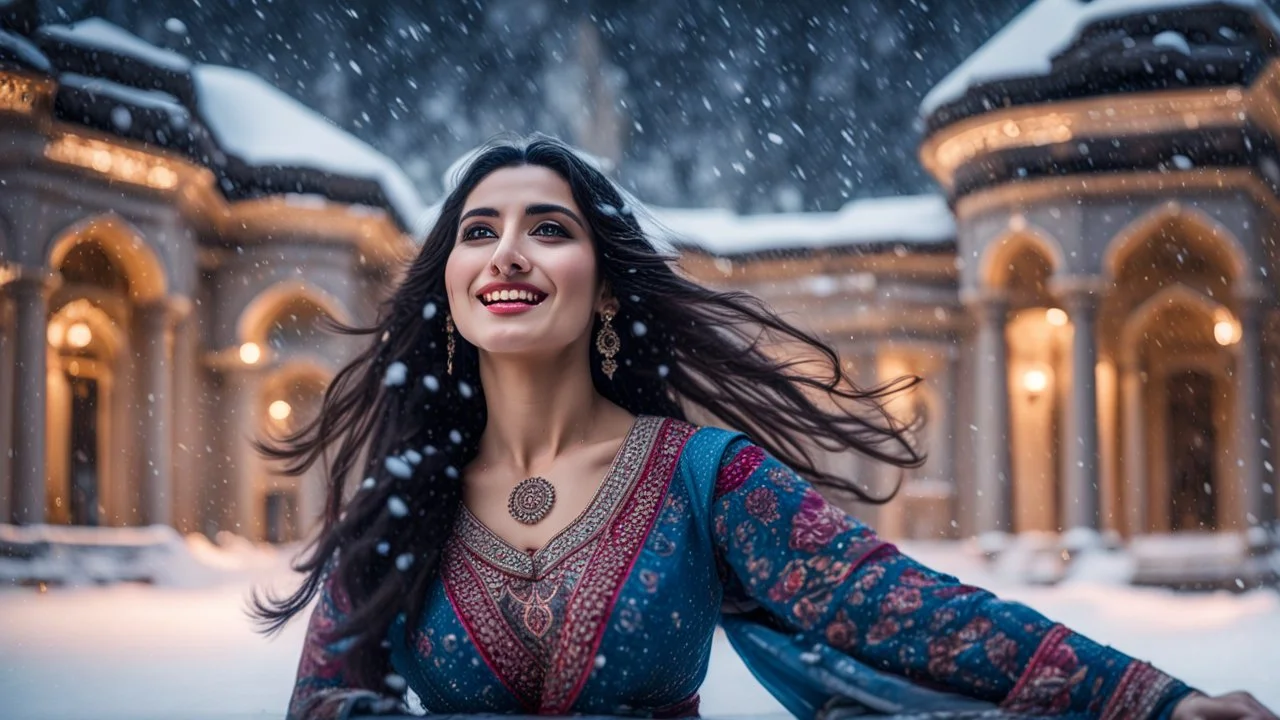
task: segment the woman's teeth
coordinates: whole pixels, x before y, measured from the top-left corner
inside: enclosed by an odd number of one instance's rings
[[[480,297],[485,304],[507,301],[525,302],[531,304],[536,304],[542,300],[532,292],[524,290],[502,290],[484,294]]]

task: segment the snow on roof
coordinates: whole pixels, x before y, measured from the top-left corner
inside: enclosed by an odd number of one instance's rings
[[[48,59],[37,47],[24,37],[0,29],[0,53],[8,53],[30,67],[41,72],[52,73],[52,67]],[[0,7],[3,7],[3,0],[0,0]]]
[[[696,247],[714,255],[731,256],[778,250],[806,250],[894,242],[918,244],[935,244],[953,241],[955,236],[954,219],[944,197],[936,195],[922,195],[858,200],[833,213],[789,213],[745,216],[719,209],[698,210],[655,208],[648,210],[660,225],[659,234],[665,231],[675,234],[678,244]]]
[[[136,88],[102,78],[96,78],[74,73],[64,73],[57,78],[60,85],[73,88],[96,95],[102,95],[118,102],[139,108],[159,110],[168,114],[171,124],[175,127],[185,127],[190,119],[190,112],[178,99],[171,94],[156,90],[147,90]]]
[[[68,25],[51,25],[40,28],[39,33],[44,36],[79,46],[86,46],[133,58],[152,66],[177,73],[187,73],[191,68],[192,62],[181,54],[158,47],[103,19],[94,17]]]
[[[1143,13],[1216,4],[1220,4],[1260,13],[1269,24],[1280,33],[1280,21],[1263,0],[1095,0],[1089,3],[1078,0],[1036,0],[934,87],[926,96],[920,106],[921,116],[928,116],[942,106],[962,98],[971,87],[995,81],[1048,75],[1053,59],[1068,48],[1086,26],[1105,19]]]
[[[252,166],[290,166],[311,168],[344,176],[373,179],[380,184],[396,212],[405,223],[413,225],[423,209],[422,201],[410,180],[394,162],[367,144],[334,125],[322,116],[255,75],[238,69],[209,65],[195,65],[192,70],[199,103],[198,111],[223,150]]]

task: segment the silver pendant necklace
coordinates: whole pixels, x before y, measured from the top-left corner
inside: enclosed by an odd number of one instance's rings
[[[519,522],[526,525],[536,524],[548,515],[555,501],[555,488],[547,479],[535,475],[522,481],[510,492],[508,506],[510,515]]]

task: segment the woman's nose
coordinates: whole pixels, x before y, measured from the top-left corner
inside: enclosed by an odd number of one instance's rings
[[[491,260],[491,271],[496,275],[503,275],[510,276],[529,271],[529,264],[524,255],[520,252],[518,236],[512,235],[501,239]]]

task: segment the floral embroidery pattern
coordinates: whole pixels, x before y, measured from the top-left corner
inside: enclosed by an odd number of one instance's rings
[[[591,668],[596,646],[617,594],[664,503],[681,449],[695,427],[672,420],[646,416],[639,418],[602,486],[584,514],[533,556],[517,551],[465,512],[447,552],[442,574],[447,594],[480,654],[528,713],[566,713]],[[670,540],[656,545],[676,550]]]
[[[740,440],[726,450],[717,489],[734,488],[717,496],[710,524],[724,580],[727,605],[734,608],[755,601],[806,642],[823,642],[871,664],[942,688],[1000,703],[1006,710],[1038,715],[1103,713],[1109,719],[1148,717],[1189,691],[1185,686],[1145,665],[1057,625],[1019,603],[1007,602],[912,561],[831,503],[788,468],[766,454],[748,478],[741,479],[738,458],[747,457],[748,442]]]
[[[808,488],[804,494],[798,511],[793,518],[789,545],[794,549],[811,553],[820,551],[838,535],[851,527],[848,515],[828,503],[814,490]]]
[[[778,521],[779,517],[777,510],[778,503],[776,494],[768,488],[756,488],[746,495],[746,509],[750,515],[763,523],[768,524]]]
[[[295,684],[286,714],[287,720],[329,720],[348,716],[356,706],[394,708],[398,701],[365,689],[350,687],[343,673],[343,653],[350,644],[348,640],[336,640],[333,633],[350,611],[351,605],[331,575],[325,578],[321,587],[320,599],[310,619]]]
[[[1005,709],[1016,712],[1040,711],[1058,714],[1070,708],[1072,691],[1087,678],[1088,667],[1082,664],[1074,649],[1064,642],[1070,634],[1069,630],[1059,625],[1050,630],[1040,645],[1019,682],[1002,704]]]
[[[544,684],[540,714],[566,715],[588,677],[608,618],[623,584],[654,523],[675,471],[680,452],[697,427],[679,421],[665,420],[657,430],[655,442],[633,491],[628,495],[585,569],[581,582],[564,610],[565,616],[574,620],[564,628]]]

